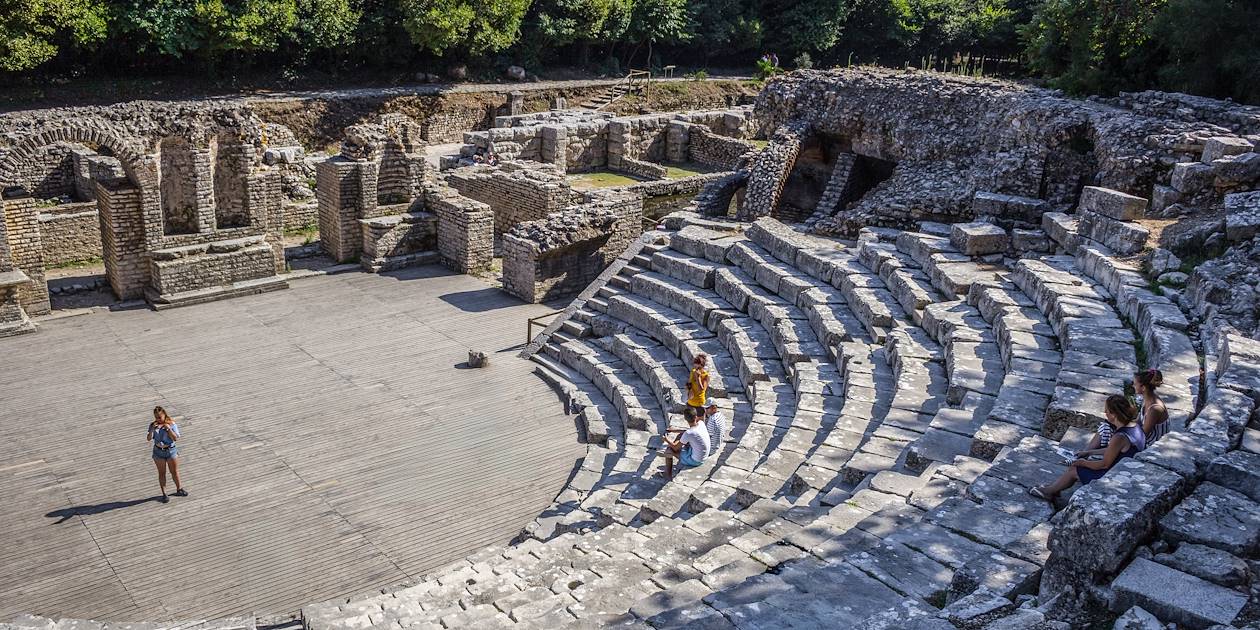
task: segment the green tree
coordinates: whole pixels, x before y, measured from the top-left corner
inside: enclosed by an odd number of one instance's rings
[[[692,42],[707,59],[715,53],[730,56],[738,56],[761,49],[765,28],[758,9],[751,0],[692,0],[690,10],[694,26],[692,30],[694,37]]]
[[[293,36],[304,54],[315,50],[330,49],[351,44],[357,27],[362,16],[361,10],[351,6],[349,0],[297,0],[297,21]]]
[[[65,44],[90,47],[106,38],[109,16],[108,8],[98,0],[3,0],[0,4],[0,70],[15,72],[30,70],[52,59]]]
[[[668,42],[672,44],[684,44],[692,38],[692,24],[688,9],[687,0],[635,0],[627,35],[637,44],[630,56],[629,64],[632,68],[635,55],[643,42],[648,45],[647,56],[649,67],[652,62],[652,46],[658,42]]]
[[[1155,39],[1162,44],[1163,52],[1158,71],[1160,84],[1164,89],[1231,98],[1247,103],[1260,103],[1260,41],[1255,32],[1255,25],[1260,23],[1260,4],[1252,0],[1171,0],[1153,24]]]
[[[769,0],[764,2],[760,11],[767,28],[765,40],[772,43],[777,50],[793,53],[804,51],[818,52],[830,49],[837,43],[852,7],[850,0]]]
[[[416,45],[439,56],[452,48],[475,56],[506,49],[517,40],[522,20],[530,4],[530,0],[402,0],[399,5],[403,18],[403,25]]]
[[[1045,0],[1022,32],[1031,69],[1048,78],[1059,87],[1078,93],[1113,93],[1118,90],[1138,88],[1152,83],[1155,73],[1149,60],[1156,43],[1152,41],[1149,25],[1168,0]]]
[[[123,11],[124,22],[157,52],[177,58],[192,55],[213,62],[228,54],[275,51],[281,42],[291,38],[298,16],[298,0],[248,0],[228,3],[222,0],[133,0]]]

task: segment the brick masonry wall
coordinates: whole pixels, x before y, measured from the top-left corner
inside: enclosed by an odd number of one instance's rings
[[[495,232],[501,235],[519,223],[540,219],[571,204],[575,196],[562,174],[540,171],[536,165],[525,166],[506,164],[499,167],[475,167],[459,169],[448,176],[447,183],[462,195],[490,206],[494,212]]]
[[[102,258],[102,249],[100,216],[95,202],[82,202],[43,209],[39,215],[41,239],[44,255],[44,262],[47,267],[55,267],[71,263]]]
[[[188,291],[226,285],[242,281],[264,278],[275,275],[274,252],[268,244],[256,241],[252,244],[233,251],[219,252],[210,247],[204,252],[185,256],[172,260],[153,260],[151,271],[153,288],[158,294],[166,296]]]
[[[33,282],[21,292],[20,302],[24,310],[29,314],[35,316],[45,314],[51,310],[45,279],[45,267],[39,229],[38,212],[34,198],[28,196],[4,200],[3,205],[8,241],[9,256],[13,267],[22,270]]]
[[[102,227],[102,249],[106,270],[106,277],[119,299],[134,299],[142,297],[149,280],[149,269],[146,236],[146,218],[142,206],[141,190],[126,182],[116,180],[109,182],[97,182],[95,190]]]
[[[746,153],[755,150],[755,146],[748,142],[738,139],[716,134],[703,125],[690,125],[687,136],[687,157],[689,161],[729,170],[735,169],[740,157]]]
[[[468,273],[489,268],[494,257],[494,211],[486,204],[464,197],[451,188],[434,185],[426,188],[424,195],[426,208],[437,216],[437,245],[444,264],[458,273]]]
[[[389,259],[435,249],[437,241],[438,217],[430,212],[416,212],[385,217],[362,220],[363,237],[363,265],[373,271],[378,271],[389,266]]]

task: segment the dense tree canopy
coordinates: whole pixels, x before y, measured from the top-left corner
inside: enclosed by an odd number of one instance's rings
[[[301,73],[313,70],[351,72],[366,68],[389,69],[433,68],[457,62],[489,69],[517,62],[531,67],[579,65],[614,73],[649,64],[675,64],[681,67],[748,67],[765,52],[787,60],[809,60],[816,68],[861,63],[959,68],[959,59],[986,60],[985,70],[1035,77],[1078,94],[1149,88],[1183,91],[1260,102],[1260,39],[1253,32],[1260,15],[1258,0],[0,0],[0,77],[8,80],[87,72],[133,74],[197,71],[212,75],[245,71]],[[963,71],[980,71],[981,65],[963,62]]]

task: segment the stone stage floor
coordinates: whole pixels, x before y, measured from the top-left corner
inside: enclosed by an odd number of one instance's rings
[[[300,605],[399,583],[491,544],[506,542],[549,505],[585,452],[558,398],[514,351],[524,340],[527,318],[552,310],[542,305],[526,305],[481,281],[430,266],[381,275],[355,272],[296,281],[290,290],[167,311],[135,310],[93,314],[45,322],[38,334],[0,340],[0,623],[20,613],[104,620],[183,620],[294,612]],[[155,469],[143,435],[156,403],[181,418],[181,476],[192,496],[159,503]],[[470,348],[492,351],[491,368],[475,371],[462,365]]]

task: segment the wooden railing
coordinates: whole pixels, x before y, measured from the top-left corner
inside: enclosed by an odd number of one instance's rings
[[[527,337],[526,342],[527,346],[534,338],[533,331],[534,327],[537,326],[545,328],[549,323],[543,323],[541,320],[554,317],[563,313],[565,311],[556,311],[529,318],[527,322]]]

